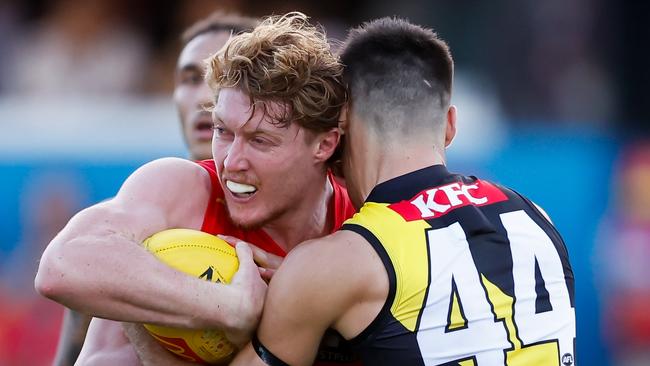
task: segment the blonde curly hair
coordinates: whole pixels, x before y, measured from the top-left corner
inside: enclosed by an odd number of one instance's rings
[[[310,131],[322,132],[338,126],[340,110],[346,99],[346,90],[342,82],[343,66],[331,50],[323,30],[310,24],[306,15],[298,12],[292,12],[281,16],[271,16],[264,18],[260,24],[251,31],[234,36],[223,48],[207,60],[206,80],[217,96],[220,88],[238,88],[250,97],[253,114],[256,107],[260,105],[264,108],[264,113],[271,116],[277,125],[286,126],[294,122]],[[278,102],[284,106],[281,111],[270,115],[272,109],[267,107],[267,102]]]

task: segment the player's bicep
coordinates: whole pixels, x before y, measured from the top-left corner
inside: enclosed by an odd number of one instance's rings
[[[75,215],[49,245],[44,254],[43,259],[65,257],[61,252],[67,248],[92,245],[99,243],[111,242],[115,240],[139,243],[152,234],[171,227],[200,228],[202,217],[210,192],[209,178],[201,175],[206,174],[201,167],[191,162],[178,159],[162,159],[147,164],[137,170],[127,179],[115,197],[85,209]]]
[[[154,233],[171,227],[200,228],[202,216],[210,193],[209,179],[202,175],[208,175],[199,166],[191,162],[178,159],[161,159],[144,165],[134,172],[124,183],[115,197],[88,208],[75,215],[62,234],[78,238],[80,235],[103,236],[122,235],[131,240],[139,242]]]

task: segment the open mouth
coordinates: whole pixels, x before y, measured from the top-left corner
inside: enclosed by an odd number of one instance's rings
[[[213,123],[210,121],[201,121],[197,123],[196,123],[194,127],[195,135],[197,139],[202,140],[211,140],[213,135]]]
[[[257,189],[256,187],[251,185],[235,182],[230,180],[226,180],[226,186],[231,193],[236,197],[241,198],[246,198],[251,196],[256,193]]]
[[[212,130],[213,124],[211,121],[203,121],[196,124],[195,128],[200,131],[205,131]]]

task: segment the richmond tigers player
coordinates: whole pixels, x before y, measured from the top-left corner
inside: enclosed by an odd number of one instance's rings
[[[565,244],[545,214],[528,199],[508,188],[474,177],[448,173],[444,151],[456,134],[456,108],[450,105],[453,64],[447,45],[429,30],[398,19],[383,18],[351,31],[343,48],[344,77],[350,89],[343,166],[350,196],[360,211],[335,234],[300,245],[290,253],[270,284],[259,332],[233,363],[237,365],[307,365],[313,360],[320,337],[331,326],[359,348],[365,365],[507,365],[571,366],[575,364],[574,280]]]

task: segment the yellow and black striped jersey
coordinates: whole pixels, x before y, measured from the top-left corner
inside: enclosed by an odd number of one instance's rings
[[[436,165],[392,179],[375,187],[359,212],[345,223],[342,229],[356,232],[364,237],[381,257],[389,277],[389,295],[383,308],[373,322],[352,341],[359,347],[365,365],[383,365],[570,366],[575,364],[574,280],[565,244],[556,229],[532,202],[512,190],[478,178],[451,174],[441,165]]]

